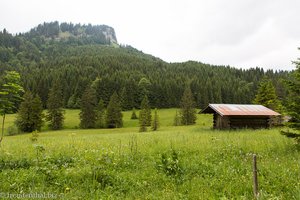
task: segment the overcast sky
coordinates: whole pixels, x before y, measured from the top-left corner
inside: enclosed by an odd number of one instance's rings
[[[229,65],[240,68],[261,67],[268,69],[294,69],[293,61],[300,57],[300,19],[300,0],[104,0],[25,0],[0,0],[0,29],[6,28],[11,33],[25,32],[41,23],[53,21],[92,24],[96,25],[105,24],[111,26],[115,29],[119,44],[128,44],[146,53],[151,54],[168,62],[179,62],[193,60],[211,64]]]

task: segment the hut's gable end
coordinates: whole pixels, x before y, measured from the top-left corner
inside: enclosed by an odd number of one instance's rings
[[[230,122],[229,117],[225,116],[222,116],[216,113],[214,115],[214,128],[219,129],[225,129],[230,128]]]

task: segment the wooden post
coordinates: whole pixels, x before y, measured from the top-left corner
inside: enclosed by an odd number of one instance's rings
[[[258,185],[257,170],[257,159],[256,154],[253,154],[253,188],[254,196],[257,200],[259,194],[258,191]]]

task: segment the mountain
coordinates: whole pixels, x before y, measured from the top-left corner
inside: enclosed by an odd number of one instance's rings
[[[117,40],[115,32],[113,28],[106,25],[98,25],[94,26],[90,24],[86,25],[77,24],[69,23],[64,23],[58,24],[60,23],[56,21],[54,22],[40,24],[36,27],[31,29],[25,36],[30,39],[33,38],[40,37],[47,40],[52,39],[59,41],[81,40],[85,43],[108,44],[113,44],[113,43],[117,44]]]
[[[216,66],[193,61],[181,63],[167,63],[156,57],[144,53],[128,45],[117,45],[117,38],[113,28],[105,25],[85,25],[66,23],[51,22],[41,24],[26,33],[13,35],[4,30],[0,32],[0,77],[4,70],[16,70],[21,74],[23,86],[26,90],[30,90],[40,96],[45,107],[49,90],[54,81],[59,81],[63,89],[64,103],[65,107],[78,108],[80,103],[81,96],[86,87],[92,86],[96,89],[98,100],[102,99],[106,105],[111,95],[117,91],[122,101],[123,109],[138,108],[144,95],[148,96],[151,106],[159,108],[178,107],[182,93],[188,84],[191,88],[198,107],[203,107],[209,103],[251,103],[255,96],[259,81],[266,76],[272,80],[281,99],[286,96],[286,92],[280,80],[288,77],[289,73],[284,71],[265,71],[259,68],[245,70],[233,68],[229,66]]]

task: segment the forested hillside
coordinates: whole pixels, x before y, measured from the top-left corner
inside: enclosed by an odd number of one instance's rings
[[[255,95],[259,81],[266,75],[273,81],[278,95],[282,100],[286,95],[280,79],[288,77],[288,72],[265,71],[259,68],[244,70],[234,68],[227,66],[215,66],[192,61],[181,63],[167,63],[158,58],[143,53],[130,46],[118,45],[114,29],[105,25],[97,26],[52,22],[39,25],[26,33],[13,35],[4,30],[0,32],[0,76],[7,70],[16,70],[21,74],[22,84],[25,89],[39,95],[45,107],[50,87],[55,81],[59,81],[63,89],[64,106],[70,108],[79,108],[81,97],[86,87],[91,85],[96,89],[98,100],[102,99],[106,105],[115,90],[120,96],[124,110],[138,108],[144,95],[148,96],[151,106],[159,108],[178,107],[182,95],[186,85],[190,85],[198,107],[203,107],[209,103],[251,103]]]

